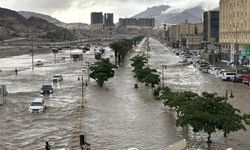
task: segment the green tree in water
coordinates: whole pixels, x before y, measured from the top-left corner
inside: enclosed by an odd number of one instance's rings
[[[107,79],[114,77],[115,71],[114,69],[117,68],[116,66],[111,63],[109,59],[101,59],[101,60],[95,63],[95,65],[91,66],[90,69],[91,70],[90,77],[96,80],[97,84],[101,86],[103,86],[104,82],[107,81],[109,80]]]

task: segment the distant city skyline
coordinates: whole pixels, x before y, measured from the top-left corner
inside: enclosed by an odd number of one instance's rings
[[[114,13],[114,22],[118,22],[118,19],[121,18],[131,17],[145,10],[150,7],[161,5],[169,5],[175,9],[180,10],[184,8],[189,8],[201,5],[206,9],[211,9],[219,6],[219,0],[159,0],[150,1],[146,0],[115,0],[111,1],[91,0],[53,0],[53,2],[50,0],[36,1],[38,0],[0,0],[0,7],[11,9],[17,11],[28,11],[40,13],[49,15],[61,21],[68,23],[73,22],[77,22],[90,23],[90,12],[99,12]]]

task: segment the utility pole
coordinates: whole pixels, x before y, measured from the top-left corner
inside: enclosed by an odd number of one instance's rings
[[[71,61],[71,46],[69,47],[70,49],[70,63]]]
[[[81,79],[82,83],[82,109],[84,106],[84,88],[83,77],[83,73],[82,76],[82,81]]]
[[[87,66],[87,70],[88,78],[88,83],[90,80],[89,72],[90,66],[90,62],[88,61],[86,62]]]
[[[236,41],[235,46],[235,57],[237,57],[233,59],[235,59],[235,63],[236,67],[235,65],[236,73],[237,75],[238,71],[238,58],[239,60],[238,53],[238,24],[236,21],[236,32],[234,33],[236,33],[235,37],[236,35],[235,43]]]
[[[166,65],[162,65],[162,87],[166,86],[164,84],[164,70],[166,67]]]
[[[32,43],[31,57],[32,55],[32,71],[34,71],[34,47],[33,36],[33,32],[34,31],[30,30],[31,32],[31,36],[32,40],[31,38],[32,42],[31,45]]]

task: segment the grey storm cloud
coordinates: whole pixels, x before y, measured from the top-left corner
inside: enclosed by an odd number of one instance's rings
[[[22,0],[22,3],[26,5],[27,7],[32,8],[46,9],[51,10],[63,9],[67,8],[71,6],[73,2],[72,0]]]
[[[46,12],[54,12],[60,10],[64,10],[72,7],[77,8],[85,9],[86,8],[96,6],[107,7],[111,6],[116,7],[121,7],[125,6],[122,4],[131,4],[131,7],[134,7],[136,10],[136,7],[141,6],[149,7],[150,6],[162,4],[171,5],[171,4],[184,5],[182,4],[188,5],[187,7],[194,4],[195,5],[200,2],[204,2],[208,3],[208,0],[107,0],[109,1],[101,0],[1,0],[0,3],[5,3],[13,6],[11,7],[20,10],[36,10]],[[209,2],[212,2],[216,0],[214,0],[209,0]]]
[[[105,0],[48,0],[0,0],[0,7],[3,7],[19,11],[29,11],[41,13],[50,15],[63,21],[69,22],[76,21],[82,21],[82,18],[87,18],[84,20],[90,20],[90,12],[94,11],[111,12],[115,14],[115,18],[124,17],[129,17],[134,15],[145,10],[149,7],[160,5],[170,5],[173,10],[177,9],[180,10],[189,8],[197,6],[202,4],[203,7],[207,9],[213,8],[216,6],[218,7],[219,0]]]
[[[56,10],[69,8],[73,5],[77,5],[79,7],[89,7],[97,5],[109,5],[123,3],[129,3],[127,2],[135,3],[139,2],[140,3],[147,4],[154,3],[162,1],[162,0],[123,0],[111,0],[107,1],[99,0],[11,0],[18,3],[19,1],[22,5],[22,7],[29,8],[33,8],[49,10]],[[21,7],[20,5],[19,7]]]

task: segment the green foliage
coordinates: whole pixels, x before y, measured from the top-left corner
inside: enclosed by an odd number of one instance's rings
[[[155,99],[158,100],[163,100],[161,96],[166,95],[167,95],[168,92],[171,92],[171,90],[168,86],[162,87],[159,86],[153,90],[153,94]]]
[[[250,122],[250,115],[246,114],[241,114],[239,110],[234,108],[231,104],[227,103],[227,98],[218,96],[216,93],[211,93],[203,92],[200,96],[196,93],[188,91],[182,92],[178,92],[164,91],[158,98],[165,100],[163,103],[173,109],[175,109],[178,115],[178,117],[176,121],[178,126],[184,126],[189,125],[193,127],[194,132],[204,131],[204,132],[208,133],[208,142],[211,142],[210,137],[211,139],[211,134],[217,130],[222,130],[226,134],[237,131],[242,129],[246,131],[245,125],[248,125]]]
[[[135,77],[141,82],[146,84],[147,85],[151,85],[151,87],[155,87],[154,86],[159,84],[160,82],[160,78],[158,74],[157,75],[157,70],[149,68],[144,66],[148,63],[148,60],[145,55],[138,55],[134,57],[130,60],[132,61],[131,66],[134,68],[133,71],[135,73]]]
[[[136,44],[137,44],[143,40],[144,38],[144,36],[138,36],[136,37],[135,37],[131,40]]]
[[[109,59],[101,59],[101,60],[95,63],[95,65],[90,67],[91,72],[90,75],[91,78],[95,79],[98,85],[103,86],[103,83],[106,81],[108,81],[108,79],[114,77],[115,72],[114,69],[117,68],[116,66],[111,63]]]
[[[121,61],[123,61],[124,60],[127,53],[132,50],[133,44],[137,44],[144,38],[142,36],[136,37],[130,40],[131,39],[124,39],[113,42],[108,46],[114,51],[115,55],[115,59],[116,65],[121,63]]]
[[[141,55],[137,55],[135,56],[130,60],[132,61],[131,66],[134,67],[133,72],[137,73],[137,71],[141,70],[148,62],[148,60],[146,56],[147,55],[143,55],[139,56]]]
[[[116,65],[118,64],[116,63],[121,64],[119,63],[125,59],[125,55],[132,49],[133,41],[131,40],[125,39],[121,39],[123,40],[116,41],[112,43],[109,45],[112,50],[113,50],[115,54]]]
[[[160,82],[160,78],[158,74],[149,73],[144,79],[143,77],[143,82],[145,82],[147,84],[151,84],[152,87],[155,87],[156,84],[157,86]]]

